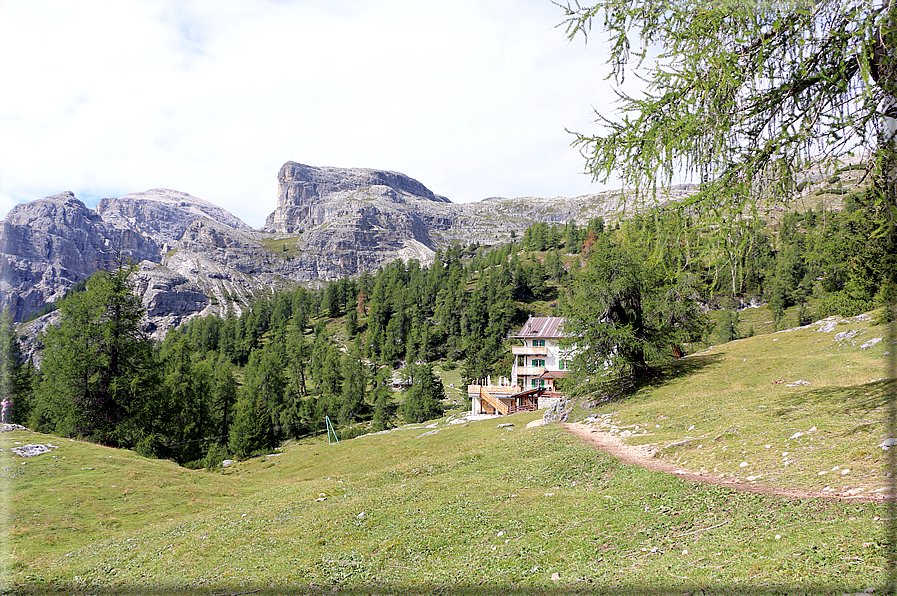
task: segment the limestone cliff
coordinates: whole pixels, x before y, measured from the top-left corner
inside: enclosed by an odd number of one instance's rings
[[[56,300],[73,284],[100,269],[110,267],[119,253],[136,261],[159,259],[159,247],[155,240],[131,228],[106,223],[99,214],[90,210],[69,191],[16,206],[0,224],[0,306],[9,309],[15,320],[19,320],[50,302]]]
[[[265,229],[276,232],[291,233],[320,225],[350,211],[357,209],[359,202],[378,200],[385,203],[404,204],[425,201],[448,203],[448,199],[435,194],[418,181],[398,172],[357,168],[316,167],[287,161],[282,167],[278,175],[278,201],[276,210],[268,217]]]

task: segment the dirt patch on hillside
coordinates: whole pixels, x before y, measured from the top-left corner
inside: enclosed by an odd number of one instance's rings
[[[691,481],[725,486],[737,490],[763,494],[777,495],[792,498],[818,498],[873,502],[884,502],[888,497],[881,493],[874,495],[848,495],[815,491],[790,490],[773,487],[755,482],[746,482],[719,478],[709,474],[692,471],[673,464],[654,459],[654,452],[646,447],[626,445],[621,438],[611,433],[599,430],[587,424],[571,423],[562,423],[563,428],[603,451],[624,462],[656,471],[668,473]]]

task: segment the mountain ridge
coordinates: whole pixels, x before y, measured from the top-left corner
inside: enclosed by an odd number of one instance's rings
[[[509,241],[535,222],[562,223],[575,219],[583,223],[597,215],[613,221],[625,206],[622,192],[610,191],[571,198],[495,198],[473,203],[453,203],[410,176],[387,170],[311,166],[287,161],[278,172],[278,204],[261,229],[254,229],[222,207],[180,191],[160,188],[102,199],[93,210],[68,191],[15,206],[0,224],[0,302],[18,322],[58,299],[75,283],[126,258],[136,263],[135,284],[149,312],[146,328],[159,336],[191,317],[242,311],[256,295],[299,283],[315,284],[369,271],[396,259],[431,262],[437,250],[459,243],[501,244]]]

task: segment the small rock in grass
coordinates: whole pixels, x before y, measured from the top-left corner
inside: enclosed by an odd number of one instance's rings
[[[560,576],[558,572],[554,572],[551,577],[551,580],[554,581],[558,581],[560,580]]]
[[[740,469],[741,468],[744,468],[749,466],[749,463],[744,461],[739,464]]]
[[[359,520],[365,519],[366,515],[364,511],[363,511],[358,514],[357,519],[361,519]]]
[[[881,448],[886,450],[890,447],[897,445],[897,438],[888,438],[878,445]]]
[[[503,428],[512,427],[515,425],[512,423],[505,423],[497,425],[497,428]]]
[[[857,336],[861,332],[858,330],[849,330],[851,331],[846,331],[836,334],[833,340],[837,342],[847,341]]]
[[[830,321],[820,326],[820,328],[816,331],[824,333],[829,333],[834,330],[837,325],[837,321]]]

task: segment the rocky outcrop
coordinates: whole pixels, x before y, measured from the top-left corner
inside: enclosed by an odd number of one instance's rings
[[[425,201],[449,203],[449,199],[435,194],[418,181],[398,172],[357,168],[316,167],[288,161],[282,167],[278,175],[278,206],[267,219],[265,230],[275,232],[292,233],[320,225],[357,208],[357,203],[376,200],[382,203],[404,204]]]
[[[132,229],[155,240],[161,247],[162,252],[166,252],[180,240],[186,230],[194,221],[203,220],[218,222],[235,229],[251,229],[248,225],[227,211],[213,204],[183,192],[166,189],[154,189],[148,191],[129,194],[119,198],[105,198],[100,200],[96,212],[105,223],[123,229]]]
[[[108,224],[95,212],[90,210],[70,192],[63,193],[16,206],[0,224],[0,306],[8,308],[15,320],[20,320],[32,312],[57,299],[73,284],[100,269],[111,267],[120,255],[136,261],[159,259],[159,247],[155,240],[131,228]]]
[[[16,206],[0,224],[0,303],[18,321],[61,297],[72,285],[100,270],[116,267],[121,259],[141,264],[140,270],[145,278],[150,271],[159,267],[193,224],[206,222],[222,226],[228,230],[252,231],[250,227],[228,212],[200,199],[178,191],[158,189],[117,198],[102,199],[96,211],[90,210],[69,191]],[[167,317],[167,310],[179,322],[178,314],[204,312],[211,304],[210,298],[197,286],[185,292],[186,275],[164,267],[152,275],[154,283],[137,284],[153,317]]]

